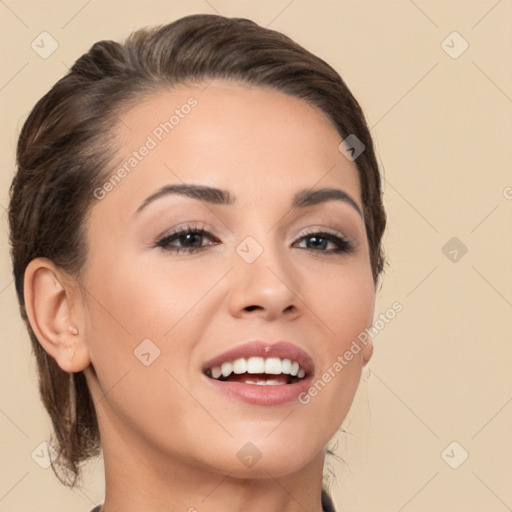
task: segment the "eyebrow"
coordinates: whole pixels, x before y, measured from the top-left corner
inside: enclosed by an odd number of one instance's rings
[[[215,205],[232,205],[236,202],[236,198],[229,191],[202,185],[182,184],[174,184],[164,186],[146,198],[138,208],[134,214],[138,214],[151,203],[163,197],[170,195],[180,195],[203,201]],[[361,217],[364,217],[358,205],[350,195],[341,189],[331,188],[322,188],[317,190],[305,189],[295,194],[292,201],[292,209],[296,209],[303,208],[323,203],[332,200],[341,201],[353,207]]]

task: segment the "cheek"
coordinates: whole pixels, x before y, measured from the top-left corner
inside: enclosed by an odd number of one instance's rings
[[[216,280],[213,272],[201,273],[201,279],[194,283],[193,278],[198,272],[169,272],[169,266],[134,265],[126,258],[109,262],[105,258],[89,275],[87,301],[88,321],[86,333],[91,352],[91,359],[97,378],[96,401],[99,401],[100,414],[122,429],[124,425],[131,429],[143,430],[163,447],[172,438],[183,438],[187,432],[195,432],[194,417],[201,417],[201,410],[185,390],[189,388],[186,362],[194,345],[201,335],[202,326],[194,322],[194,308]]]
[[[91,360],[104,392],[112,387],[130,371],[130,380],[140,379],[155,389],[163,390],[169,387],[170,377],[166,369],[183,383],[187,378],[187,366],[181,363],[190,360],[195,347],[201,340],[207,320],[213,309],[207,305],[213,300],[208,294],[226,271],[215,265],[201,267],[201,272],[197,272],[198,262],[192,260],[171,265],[167,258],[160,258],[156,261],[131,261],[127,255],[109,259],[108,254],[102,254],[102,258],[92,259],[87,281],[87,302],[88,324],[86,331],[91,353]],[[140,370],[146,371],[139,375]]]
[[[375,303],[375,293],[373,280],[369,266],[362,265],[349,265],[337,272],[310,281],[308,296],[314,310],[322,321],[326,335],[326,346],[329,353],[336,352],[342,350],[366,328],[371,324],[373,318]]]
[[[367,349],[365,343],[361,342],[362,336],[358,338],[371,325],[374,313],[375,299],[374,285],[371,271],[365,266],[361,266],[358,272],[354,271],[355,267],[351,267],[336,275],[336,283],[331,279],[317,280],[315,294],[317,298],[315,303],[310,299],[311,307],[321,320],[323,335],[321,349],[317,359],[322,362],[317,367],[316,376],[311,386],[299,401],[309,410],[311,415],[325,416],[327,410],[330,420],[325,425],[325,429],[333,429],[332,434],[346,417],[359,384],[363,362],[363,354]]]
[[[89,301],[89,314],[94,320],[94,325],[110,331],[114,338],[129,338],[134,342],[138,339],[150,338],[163,339],[183,319],[187,316],[218,279],[219,269],[201,268],[200,276],[193,264],[170,266],[166,261],[146,264],[143,260],[131,262],[124,257],[110,263],[106,261],[97,266],[89,281],[90,295],[94,299]]]

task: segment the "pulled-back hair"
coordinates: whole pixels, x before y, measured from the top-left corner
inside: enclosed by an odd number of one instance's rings
[[[100,453],[101,446],[96,411],[83,372],[69,373],[63,371],[39,343],[28,320],[24,298],[24,274],[29,262],[36,257],[46,257],[72,276],[79,277],[87,258],[85,223],[94,199],[93,190],[103,184],[117,151],[114,134],[121,113],[145,96],[162,89],[189,83],[206,83],[214,79],[235,80],[252,85],[270,87],[308,102],[327,116],[340,135],[340,141],[353,133],[366,147],[355,161],[359,176],[373,278],[376,287],[385,262],[381,240],[387,222],[381,195],[381,180],[370,133],[361,108],[337,72],[325,62],[304,49],[282,33],[264,28],[249,20],[211,15],[190,15],[166,25],[138,30],[129,36],[123,44],[112,41],[97,41],[36,104],[22,127],[17,146],[17,169],[11,185],[9,214],[11,250],[15,283],[21,315],[28,329],[38,368],[40,394],[51,419],[55,435],[54,445],[59,455],[52,468],[63,484],[74,486],[80,476],[80,464]]]

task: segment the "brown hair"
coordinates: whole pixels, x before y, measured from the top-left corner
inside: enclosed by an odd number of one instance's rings
[[[23,288],[25,268],[35,257],[45,257],[77,279],[87,257],[84,227],[93,199],[93,190],[101,185],[115,155],[113,136],[119,112],[153,91],[189,82],[205,82],[216,78],[237,80],[245,83],[273,88],[306,101],[327,115],[343,139],[352,133],[366,146],[355,162],[359,173],[371,264],[375,287],[385,262],[381,239],[387,222],[381,195],[381,180],[370,133],[360,106],[336,71],[324,61],[310,53],[281,33],[261,27],[249,20],[202,14],[187,16],[167,25],[139,30],[130,35],[123,44],[111,41],[99,41],[91,47],[33,108],[20,133],[17,148],[17,171],[11,184],[9,215],[11,249],[16,289],[22,317],[26,324],[37,361],[41,397],[53,424],[59,456],[55,462],[62,474],[54,472],[63,484],[74,486],[80,476],[80,463],[100,453],[100,439],[95,409],[83,372],[67,373],[43,349],[30,326],[25,309]]]

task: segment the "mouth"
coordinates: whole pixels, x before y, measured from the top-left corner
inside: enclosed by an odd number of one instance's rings
[[[299,393],[309,386],[314,372],[314,367],[312,359],[305,351],[294,345],[283,341],[272,344],[265,343],[261,341],[252,341],[223,353],[202,366],[202,371],[208,382],[217,390],[231,398],[236,398],[252,404],[263,405],[277,405],[296,400]]]
[[[232,361],[225,361],[221,365],[207,368],[204,372],[207,377],[223,382],[239,382],[254,385],[284,385],[293,384],[300,381],[306,377],[306,373],[305,369],[301,367],[299,363],[288,358],[270,357],[266,358],[253,356],[248,358],[239,358]]]

